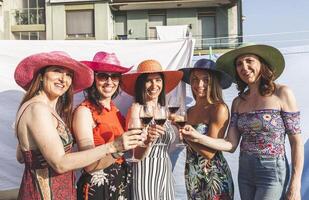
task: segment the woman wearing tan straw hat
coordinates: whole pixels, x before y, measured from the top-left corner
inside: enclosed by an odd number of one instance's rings
[[[88,87],[92,84],[93,78],[93,71],[83,64],[71,58],[63,52],[52,52],[48,53],[40,53],[29,56],[22,60],[18,65],[15,71],[15,82],[27,91],[20,105],[16,120],[16,135],[18,139],[17,156],[18,161],[25,164],[24,172],[18,199],[30,200],[72,200],[76,199],[76,193],[74,185],[74,175],[72,170],[84,167],[112,153],[127,150],[133,148],[139,144],[138,139],[134,132],[128,133],[127,137],[132,139],[120,138],[108,144],[100,146],[94,149],[73,153],[71,151],[73,143],[73,138],[69,129],[71,120],[73,93]]]
[[[197,134],[206,135],[215,138],[223,138],[228,125],[229,117],[229,111],[227,106],[224,102],[222,95],[222,88],[225,89],[231,85],[232,81],[231,77],[216,68],[216,65],[214,61],[207,59],[200,59],[194,64],[193,68],[187,68],[179,69],[184,72],[183,81],[191,86],[192,93],[196,103],[187,110],[187,123],[194,127]],[[198,143],[196,143],[186,139],[186,135],[184,135],[184,139],[187,143],[187,147],[185,171],[185,175],[187,194],[188,199],[192,200],[199,199],[209,199],[232,200],[234,196],[234,190],[232,176],[230,169],[221,151],[216,151]]]
[[[185,127],[183,134],[189,136],[193,141],[198,142],[214,149],[225,151],[234,152],[238,145],[241,137],[238,182],[240,191],[241,199],[247,200],[294,199],[301,199],[300,191],[301,187],[301,178],[304,156],[304,151],[300,133],[300,115],[295,98],[291,90],[287,86],[274,83],[274,81],[283,71],[285,62],[283,56],[279,50],[273,47],[266,45],[251,45],[240,47],[224,54],[217,61],[218,68],[231,75],[236,83],[240,94],[234,100],[232,106],[232,115],[228,132],[225,139],[216,139],[195,134],[191,127]],[[285,138],[287,135],[291,146],[292,168],[291,178],[289,182],[289,167],[286,159],[285,148]]]
[[[133,196],[134,200],[164,200],[174,200],[175,196],[173,182],[171,162],[168,153],[169,148],[175,137],[174,129],[172,127],[169,121],[164,122],[160,125],[152,123],[149,127],[147,132],[148,134],[144,146],[137,147],[134,154],[140,161],[133,164]],[[143,105],[147,105],[157,111],[165,106],[165,94],[175,88],[181,79],[183,73],[179,71],[164,71],[160,63],[154,60],[145,60],[139,64],[136,72],[122,75],[122,79],[123,83],[121,87],[127,93],[135,97],[135,102],[128,111],[127,120],[140,117],[139,113],[142,111]]]
[[[111,142],[118,138],[124,133],[125,125],[125,119],[111,99],[117,96],[120,84],[121,74],[129,71],[131,68],[122,67],[117,57],[114,53],[101,52],[97,52],[92,61],[81,61],[94,71],[94,81],[91,87],[84,89],[85,99],[77,108],[74,113],[73,122],[73,129],[77,144],[80,151],[93,148],[97,146]],[[97,200],[102,200],[107,199],[112,200],[125,199],[130,200],[132,195],[132,172],[131,168],[122,155],[122,153],[113,153],[84,168],[77,184],[77,195],[78,199]]]

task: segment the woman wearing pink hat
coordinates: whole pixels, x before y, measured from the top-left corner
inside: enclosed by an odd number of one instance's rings
[[[99,52],[94,55],[93,61],[81,61],[94,71],[94,81],[91,87],[84,90],[86,99],[78,106],[74,114],[73,123],[73,131],[80,151],[93,148],[97,146],[111,142],[117,139],[124,133],[125,123],[125,119],[112,101],[118,94],[121,74],[129,71],[131,68],[122,67],[119,60],[114,53]],[[113,153],[84,168],[81,176],[77,184],[78,199],[97,200],[111,199],[115,200],[122,199],[131,199],[132,185],[132,172],[131,168],[125,160],[121,153]]]
[[[168,152],[170,145],[175,139],[175,133],[169,121],[164,123],[152,124],[148,129],[148,135],[144,146],[140,146],[135,149],[135,157],[141,161],[133,163],[133,188],[134,200],[174,200],[175,196],[172,172],[172,167]],[[181,79],[183,74],[181,71],[164,71],[160,63],[154,60],[145,60],[139,64],[136,72],[122,75],[122,89],[127,93],[135,97],[135,102],[128,111],[127,120],[140,117],[139,113],[144,105],[151,107],[156,111],[161,107],[165,107],[165,94],[169,92],[177,86]]]
[[[73,142],[73,138],[68,127],[70,127],[72,108],[73,93],[84,89],[92,84],[93,78],[93,71],[83,64],[71,58],[63,52],[52,52],[35,54],[25,58],[19,63],[15,71],[15,82],[27,91],[20,105],[16,120],[16,135],[18,139],[17,156],[18,161],[25,164],[24,172],[18,199],[33,200],[72,200],[76,199],[73,170],[86,166],[112,153],[127,150],[133,148],[139,144],[138,139],[140,139],[135,132],[128,132],[126,137],[120,138],[108,144],[93,149],[75,153],[71,152]]]

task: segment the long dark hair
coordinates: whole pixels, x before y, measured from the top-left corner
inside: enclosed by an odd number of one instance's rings
[[[73,89],[72,84],[71,84],[67,91],[61,96],[59,98],[56,105],[56,110],[57,114],[61,117],[68,127],[71,127],[72,118],[73,102]],[[41,90],[43,90],[43,84],[42,80],[47,68],[51,66],[47,66],[39,70],[36,74],[32,80],[29,88],[23,98],[19,106],[19,108],[26,102],[28,101],[35,96],[38,95]]]
[[[259,56],[255,55],[256,56],[257,56],[261,64],[260,80],[259,89],[259,93],[263,96],[269,96],[273,94],[276,88],[276,84],[274,82],[275,77],[274,74],[273,70],[266,62],[266,61]],[[234,63],[235,69],[235,76],[238,92],[239,90],[238,96],[243,97],[247,90],[246,90],[248,85],[243,81],[241,79],[238,74],[236,70],[236,62],[237,58],[236,58]]]
[[[146,93],[145,84],[149,75],[150,74],[144,74],[140,75],[137,79],[135,85],[135,102],[140,103],[138,104],[142,105],[146,103]],[[162,89],[161,93],[160,93],[158,98],[158,102],[161,106],[165,106],[166,103],[165,98],[165,81],[163,73],[158,73],[160,76],[162,80]]]
[[[84,93],[85,99],[89,100],[94,106],[96,110],[99,114],[101,114],[103,106],[101,105],[99,101],[102,100],[103,96],[101,95],[97,89],[96,84],[96,83],[95,79],[92,85],[92,86],[84,90]],[[119,88],[121,83],[120,81],[122,80],[119,80],[119,83],[117,88],[115,92],[112,96],[112,100],[113,99],[117,97],[119,93]]]

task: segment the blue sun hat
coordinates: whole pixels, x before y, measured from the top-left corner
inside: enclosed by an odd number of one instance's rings
[[[213,72],[218,78],[222,89],[225,89],[230,87],[232,83],[232,77],[229,76],[229,75],[222,71],[218,69],[217,70],[216,64],[215,62],[209,59],[206,59],[202,58],[204,59],[199,59],[194,65],[192,68],[186,68],[178,69],[184,73],[182,80],[183,81],[188,84],[190,84],[190,75],[192,71],[196,69],[207,70]]]

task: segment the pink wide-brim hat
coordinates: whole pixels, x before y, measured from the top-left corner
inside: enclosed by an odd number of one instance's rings
[[[45,67],[52,66],[59,66],[73,71],[73,78],[72,83],[74,94],[82,90],[91,86],[93,82],[94,77],[93,72],[90,68],[78,61],[70,57],[67,53],[59,51],[55,51],[53,52],[47,52],[34,54],[27,57],[22,60],[17,66],[15,70],[14,77],[17,84],[27,91],[29,88],[33,79],[37,74],[39,70]]]
[[[183,76],[183,72],[181,71],[169,70],[163,70],[162,66],[161,65],[158,61],[151,59],[147,60],[145,60],[140,63],[137,68],[136,72],[132,73],[123,74],[122,76],[122,80],[121,89],[131,96],[135,96],[135,86],[137,78],[141,75],[147,73],[145,74],[157,73],[161,73],[164,75],[165,87],[165,92],[166,94],[173,90],[178,84],[181,80]]]
[[[131,70],[133,66],[129,67],[126,67],[122,66],[120,62],[115,53],[109,53],[101,51],[96,53],[92,61],[80,61],[84,64],[91,68],[93,71],[98,72],[102,72],[121,73],[119,74],[125,73]]]

